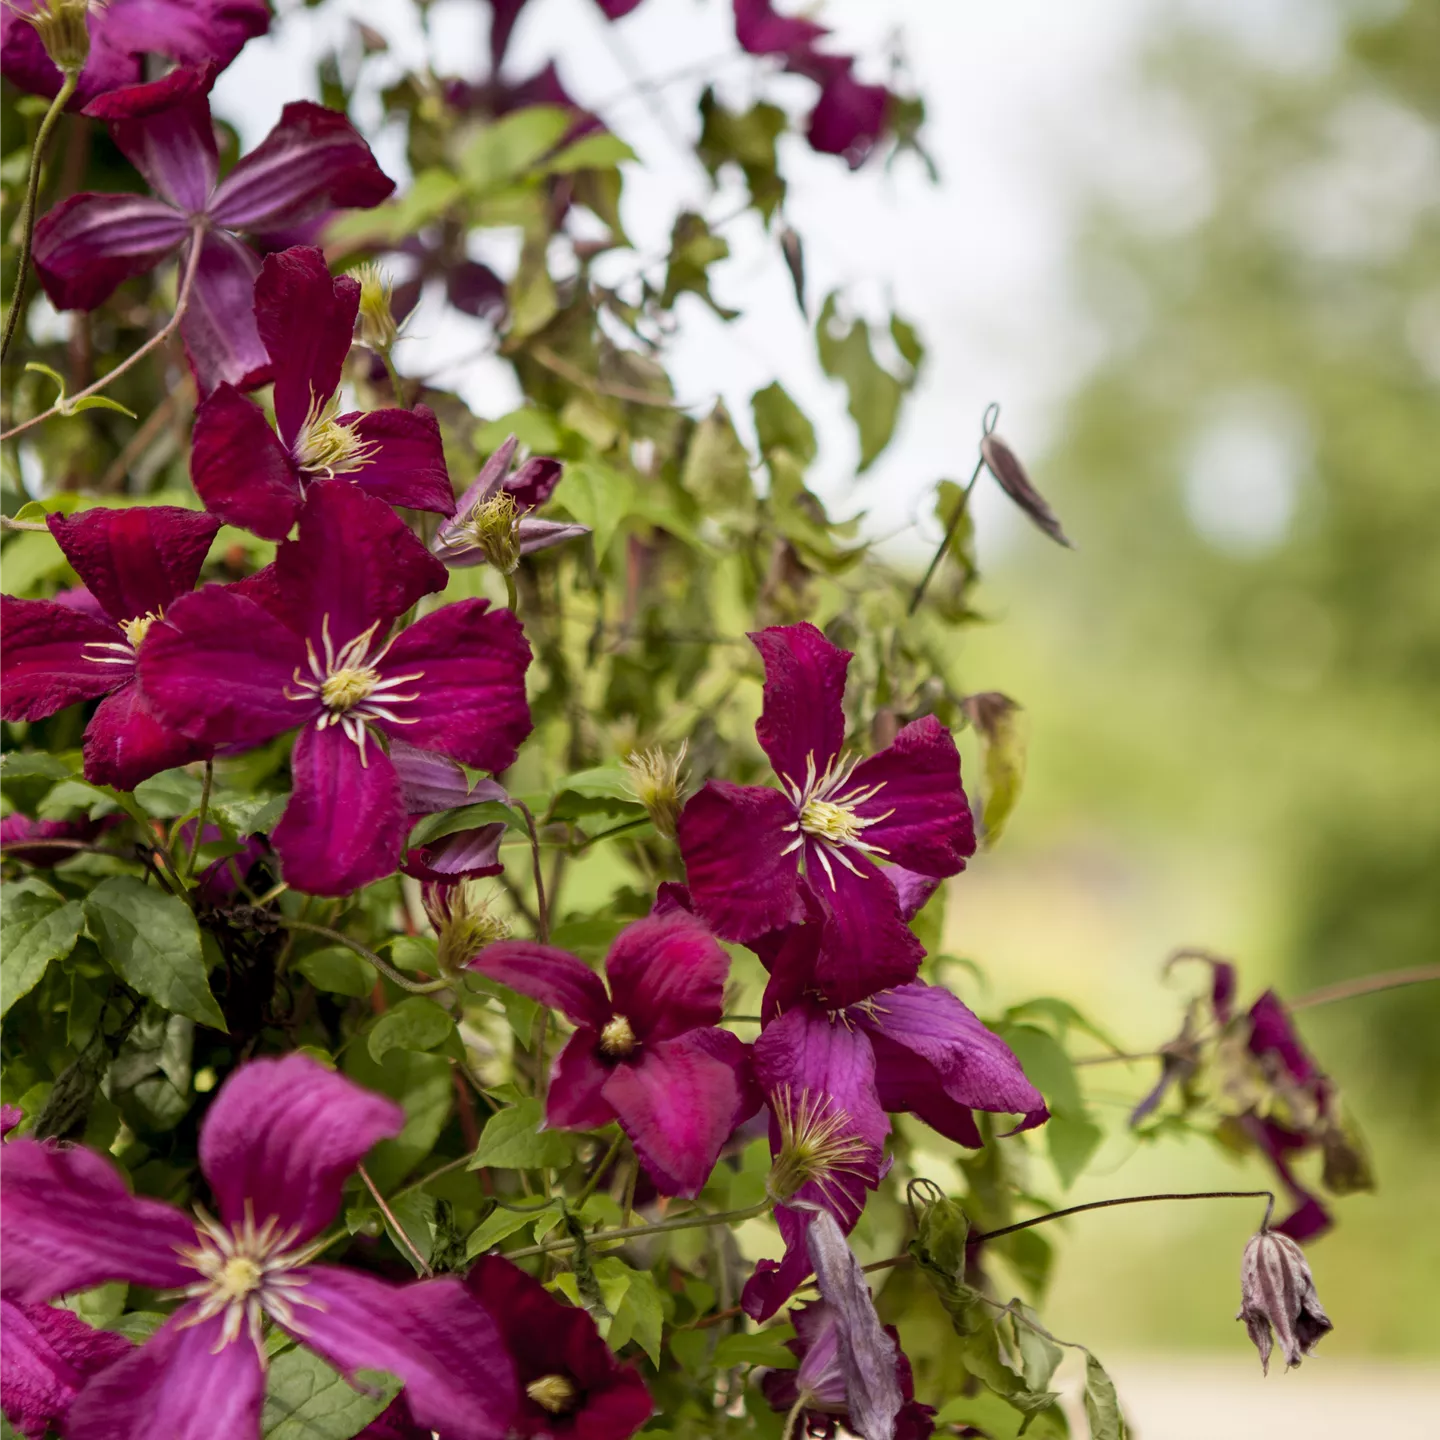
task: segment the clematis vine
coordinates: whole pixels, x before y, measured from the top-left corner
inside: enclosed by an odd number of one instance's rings
[[[527,941],[507,940],[488,946],[469,962],[470,969],[562,1012],[577,1028],[554,1062],[547,1100],[547,1122],[556,1128],[592,1130],[617,1120],[658,1189],[665,1194],[695,1196],[704,1185],[730,1132],[760,1106],[748,1080],[748,1049],[736,1036],[718,1027],[729,960],[711,933],[696,917],[680,912],[635,921],[617,936],[604,962],[610,989],[582,960],[564,951]]]
[[[451,515],[455,507],[437,419],[428,407],[337,414],[336,394],[352,340],[362,289],[352,276],[331,277],[321,250],[305,245],[273,254],[265,259],[254,287],[254,316],[273,378],[278,437],[260,408],[228,383],[221,383],[197,410],[191,460],[192,481],[206,508],[227,522],[273,540],[284,539],[298,519],[307,487],[317,480],[342,478],[391,504]]]
[[[441,526],[430,549],[449,567],[468,567],[487,562],[506,575],[516,570],[520,557],[590,533],[586,526],[537,518],[531,513],[547,502],[560,480],[563,466],[554,459],[534,456],[510,474],[517,443],[513,434],[494,452],[456,506],[453,518]]]
[[[84,733],[84,769],[87,780],[128,790],[159,771],[208,756],[209,746],[181,733],[155,712],[137,679],[138,657],[152,628],[178,598],[191,592],[220,524],[213,516],[174,507],[137,507],[48,516],[47,527],[88,589],[61,602],[0,597],[0,624],[4,641],[0,664],[5,720],[39,720],[77,702],[102,698]]]
[[[423,595],[444,587],[446,572],[387,505],[348,483],[327,481],[312,486],[294,539],[281,544],[274,566],[235,586],[208,586],[172,607],[142,655],[142,684],[165,721],[200,743],[251,747],[291,729],[301,729],[291,759],[293,795],[272,837],[287,883],[309,893],[340,896],[393,872],[402,859],[409,827],[401,781],[378,736],[401,735],[413,744],[485,770],[505,769],[531,727],[523,680],[531,654],[515,615],[480,598],[443,606],[392,637],[392,623]]]
[[[686,804],[679,821],[678,839],[695,908],[722,938],[745,942],[804,919],[814,906],[823,916],[816,976],[835,1005],[844,1005],[915,977],[923,951],[901,915],[895,888],[885,881],[876,859],[937,879],[958,873],[976,848],[972,818],[960,780],[960,761],[953,739],[936,718],[927,716],[904,727],[889,748],[860,762],[841,755],[845,726],[842,699],[850,653],[834,646],[809,623],[769,629],[750,635],[765,663],[764,707],[755,732],[779,779],[780,789],[711,780]]]
[[[318,1235],[339,1210],[343,1182],[375,1142],[398,1133],[405,1121],[400,1107],[299,1055],[245,1064],[228,1079],[201,1123],[199,1165],[213,1197],[213,1210],[198,1205],[193,1216],[159,1201],[132,1196],[108,1160],[83,1148],[61,1148],[23,1139],[8,1144],[0,1177],[6,1255],[3,1282],[6,1298],[25,1305],[119,1279],[175,1294],[183,1303],[148,1341],[91,1376],[70,1405],[68,1440],[151,1440],[251,1440],[258,1434],[264,1391],[266,1329],[275,1326],[349,1376],[362,1369],[387,1371],[403,1380],[406,1406],[419,1424],[458,1440],[502,1440],[516,1402],[512,1367],[489,1317],[453,1278],[399,1286],[353,1269],[316,1263]]]
[[[48,297],[58,310],[94,310],[125,280],[148,271],[183,246],[201,245],[191,294],[179,328],[202,397],[223,382],[246,389],[271,379],[271,361],[256,324],[252,298],[260,259],[236,232],[262,237],[283,232],[336,207],[373,207],[392,193],[395,183],[381,172],[367,144],[340,113],[306,101],[288,103],[268,136],[219,182],[217,146],[208,100],[215,66],[181,66],[162,79],[98,96],[84,112],[108,123],[112,139],[150,185],[156,195],[82,193],[67,198],[40,219],[34,234],[34,265]]]

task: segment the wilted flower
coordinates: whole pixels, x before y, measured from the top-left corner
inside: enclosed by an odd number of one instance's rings
[[[648,751],[632,753],[624,763],[628,783],[637,800],[644,806],[657,833],[667,840],[675,839],[686,776],[684,761],[689,742],[684,742],[673,755],[658,746]]]
[[[980,449],[986,466],[1004,491],[1039,529],[1057,543],[1068,548],[1074,548],[1053,510],[1032,483],[1018,457],[1002,440],[987,431],[982,439]]]
[[[1267,1226],[1249,1240],[1242,1258],[1242,1306],[1236,1318],[1245,1321],[1250,1338],[1257,1348],[1266,1374],[1272,1347],[1271,1329],[1278,1340],[1288,1368],[1296,1367],[1333,1326],[1319,1302],[1313,1277],[1301,1247],[1295,1241]]]
[[[481,894],[477,887],[465,882],[453,883],[429,883],[422,887],[422,901],[427,915],[436,931],[438,947],[438,967],[442,976],[454,975],[487,946],[509,937],[510,926],[503,916],[495,915],[490,908],[492,896]]]

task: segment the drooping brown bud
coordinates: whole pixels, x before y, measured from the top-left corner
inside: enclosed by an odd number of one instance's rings
[[[90,39],[88,28],[89,0],[39,0],[31,11],[19,11],[20,17],[35,29],[49,57],[60,70],[68,75],[78,74],[89,55]]]
[[[1266,1374],[1272,1347],[1272,1327],[1286,1361],[1286,1369],[1297,1366],[1333,1326],[1319,1302],[1313,1277],[1301,1247],[1287,1236],[1264,1228],[1248,1242],[1242,1260],[1242,1306],[1236,1318],[1245,1321],[1250,1339],[1256,1345]]]
[[[1065,534],[1056,515],[1047,502],[1031,482],[1021,462],[1012,450],[995,435],[987,433],[982,439],[980,448],[985,464],[1001,487],[1038,528],[1056,542],[1068,548],[1073,548],[1073,544]]]

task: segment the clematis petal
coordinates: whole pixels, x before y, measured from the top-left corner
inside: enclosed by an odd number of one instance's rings
[[[861,166],[884,133],[891,100],[888,90],[882,85],[863,84],[854,77],[853,62],[848,60],[830,67],[830,75],[822,81],[821,95],[809,118],[807,138],[812,148],[819,152],[843,157],[852,170]]]
[[[98,1374],[83,1389],[71,1408],[66,1440],[216,1440],[253,1440],[259,1431],[264,1391],[264,1374],[259,1353],[247,1336],[223,1345],[223,1314],[201,1322],[193,1304],[175,1313],[144,1345]]]
[[[543,550],[590,533],[590,527],[577,524],[542,519],[524,514],[516,523],[516,533],[520,554],[527,555]],[[475,563],[479,555],[471,559],[454,563]]]
[[[254,311],[257,328],[272,363],[275,412],[280,435],[291,450],[313,405],[326,405],[339,388],[343,365],[351,345],[360,297],[359,283],[351,276],[332,277],[322,251],[314,246],[296,246],[265,257],[254,289]]]
[[[4,643],[0,650],[0,689],[3,693],[3,718],[10,721],[41,719],[77,702],[107,694],[132,677],[133,663],[106,663],[96,656],[111,656],[124,661],[120,650],[91,650],[87,647],[125,645],[123,633],[115,625],[72,608],[43,600],[24,600],[0,595],[0,627]]]
[[[431,408],[419,404],[412,410],[392,408],[340,416],[336,422],[350,428],[372,452],[368,463],[353,475],[355,484],[393,506],[402,506],[452,516],[456,507],[446,464],[438,422]]]
[[[604,963],[615,1012],[627,1018],[639,1040],[646,1043],[672,1038],[695,1028],[717,1026],[723,1012],[723,991],[729,968],[729,957],[700,919],[680,911],[661,917],[649,916],[626,927],[614,941]]]
[[[858,816],[874,821],[863,833],[865,841],[884,850],[886,858],[911,871],[943,877],[959,873],[976,848],[972,815],[960,781],[960,758],[951,735],[935,717],[929,715],[904,727],[890,747],[857,766],[847,790],[862,791],[878,785],[877,793],[853,807]]]
[[[603,1093],[603,1087],[613,1071],[598,1058],[599,1031],[588,1026],[582,1026],[574,1032],[553,1063],[547,1100],[546,1119],[548,1125],[560,1129],[592,1130],[601,1128],[616,1118],[614,1109]]]
[[[229,1076],[201,1124],[199,1163],[217,1202],[219,1217],[227,1226],[242,1223],[250,1205],[257,1225],[275,1217],[279,1230],[296,1229],[295,1243],[302,1245],[327,1225],[340,1207],[342,1185],[375,1142],[396,1135],[404,1125],[404,1112],[393,1101],[369,1091],[303,1055],[292,1054],[280,1059],[254,1059]]]
[[[504,822],[495,822],[440,837],[422,846],[412,846],[407,851],[401,869],[404,874],[423,881],[448,882],[488,877],[502,873],[505,867],[498,852],[507,828]]]
[[[228,383],[221,383],[198,407],[194,423],[190,463],[192,483],[207,510],[224,522],[248,530],[267,539],[281,541],[290,533],[302,507],[301,489],[291,457],[275,433],[263,411]]]
[[[70,563],[109,616],[117,622],[159,613],[170,603],[193,588],[221,522],[212,515],[171,506],[138,506],[129,508],[97,508],[71,516],[55,514],[47,518],[48,527]]]
[[[764,1097],[755,1078],[752,1057],[752,1048],[730,1031],[714,1027],[691,1030],[686,1036],[687,1041],[728,1066],[735,1078],[737,1087],[737,1105],[730,1124],[731,1132],[757,1114],[764,1104]]]
[[[744,51],[754,55],[784,54],[807,48],[830,32],[826,27],[808,19],[776,14],[770,0],[735,0],[734,13],[736,38]]]
[[[293,794],[271,837],[281,860],[283,878],[294,888],[315,895],[345,895],[396,871],[410,825],[402,803],[399,780],[387,755],[372,738],[363,751],[341,726],[306,726],[298,736],[291,758]]]
[[[875,1057],[877,1094],[882,1108],[889,1113],[911,1113],[942,1136],[968,1148],[980,1148],[983,1141],[971,1108],[952,1099],[946,1091],[941,1075],[932,1064],[912,1051],[872,1030],[869,1034]]]
[[[850,652],[835,647],[814,625],[807,623],[769,628],[749,635],[764,663],[766,674],[762,714],[756,726],[756,736],[778,775],[803,788],[812,762],[815,774],[823,774],[840,752],[846,728],[842,704]]]
[[[449,1440],[504,1440],[517,1400],[513,1366],[488,1312],[472,1298],[458,1279],[444,1278],[400,1287],[356,1270],[314,1265],[294,1273],[305,1281],[296,1310],[296,1338],[347,1375],[363,1369],[387,1371],[404,1381],[403,1397],[410,1414],[423,1431],[438,1430]]]
[[[535,456],[529,459],[505,481],[503,488],[512,495],[519,510],[528,511],[539,507],[548,501],[562,477],[564,467],[561,462],[552,458]]]
[[[869,858],[853,850],[846,851],[849,867],[832,857],[828,873],[808,856],[818,846],[813,842],[807,843],[807,876],[825,917],[813,978],[833,1006],[842,1007],[881,990],[913,980],[925,951],[901,917],[896,892]]]
[[[112,1163],[82,1147],[60,1147],[26,1138],[8,1140],[0,1169],[0,1204],[4,1205],[5,1261],[0,1283],[6,1296],[21,1302],[40,1302],[69,1291],[84,1290],[112,1280],[128,1280],[160,1289],[185,1285],[195,1274],[180,1263],[175,1249],[195,1243],[195,1227],[179,1210],[158,1201],[132,1196]]]
[[[296,671],[308,667],[303,642],[256,603],[226,586],[208,585],[170,606],[165,619],[149,628],[139,656],[139,672],[146,699],[161,720],[197,740],[216,745],[256,745],[303,723],[316,711],[315,703],[285,698]]]
[[[483,465],[476,478],[463,494],[457,506],[457,515],[463,516],[476,506],[494,497],[500,490],[507,475],[518,444],[517,437],[512,434],[493,452]],[[441,526],[437,539],[437,544],[454,528],[450,525]]]
[[[249,39],[265,33],[271,20],[264,0],[137,0],[124,1],[91,14],[92,52],[97,41],[135,55],[156,54],[170,57],[181,65],[199,65],[211,61],[219,72],[228,66]]]
[[[898,866],[886,866],[882,873],[896,890],[902,918],[909,922],[927,904],[941,883],[939,878],[910,871]]]
[[[156,716],[137,682],[131,679],[101,701],[84,733],[84,773],[89,782],[128,790],[164,770],[207,758],[212,748],[185,736]]]
[[[215,224],[233,229],[272,231],[296,225],[335,207],[372,207],[392,194],[395,183],[381,172],[367,144],[341,113],[307,101],[287,103],[278,122],[256,149],[243,157],[216,190],[208,213]]]
[[[814,1212],[793,1210],[781,1204],[774,1211],[777,1227],[786,1246],[781,1261],[761,1260],[742,1289],[741,1305],[745,1313],[759,1324],[773,1317],[811,1273],[811,1263],[803,1240]]]
[[[803,919],[804,908],[799,889],[797,856],[785,853],[793,837],[786,827],[795,823],[794,806],[777,790],[711,780],[685,804],[678,822],[677,835],[694,906],[722,939],[744,941]]]
[[[384,677],[417,676],[405,690],[416,698],[384,707],[394,711],[395,721],[380,720],[381,729],[398,731],[410,743],[445,754],[477,768],[498,772],[513,764],[519,744],[530,734],[532,724],[525,693],[525,673],[532,654],[517,616],[507,609],[491,610],[487,599],[470,599],[443,606],[400,633],[379,669]],[[418,555],[445,575],[444,567],[414,541]]]
[[[461,765],[447,756],[413,745],[397,736],[390,739],[390,756],[401,781],[407,812],[413,815],[424,815],[487,801],[508,804],[510,799],[503,786],[492,780],[479,779],[472,784]]]
[[[260,260],[244,243],[222,231],[207,230],[190,297],[179,328],[200,396],[207,396],[218,384],[229,383],[241,389],[253,388],[269,378],[269,359],[261,342],[253,317],[253,288]]]
[[[643,1046],[637,1062],[617,1065],[604,1085],[603,1094],[613,1107],[644,1168],[662,1193],[693,1197],[703,1188],[732,1129],[741,1094],[733,1069],[687,1035]]]
[[[614,1013],[602,980],[583,961],[563,950],[524,940],[502,940],[485,947],[465,967],[562,1012],[574,1025],[602,1029]]]
[[[1247,1048],[1256,1056],[1275,1055],[1291,1079],[1301,1085],[1308,1085],[1322,1077],[1317,1066],[1300,1041],[1288,1011],[1273,990],[1266,990],[1254,1003],[1249,1012],[1251,1027]]]
[[[160,200],[140,195],[81,193],[59,203],[38,220],[34,233],[33,258],[42,287],[53,305],[60,310],[95,309],[125,280],[150,271],[183,242],[189,232],[187,218]]]
[[[26,1440],[41,1440],[52,1429],[65,1434],[69,1409],[78,1390],[92,1374],[128,1354],[134,1347],[122,1336],[92,1328],[71,1311],[48,1305],[21,1305],[0,1298],[0,1409]]]
[[[63,78],[59,69],[49,57],[36,29],[22,18],[18,6],[7,5],[0,9],[0,69],[5,79],[25,91],[52,99],[58,93]],[[96,19],[91,18],[91,52],[80,74],[74,95],[67,105],[68,110],[79,109],[94,96],[118,85],[136,83],[141,77],[139,57],[117,53],[113,47],[99,43]]]

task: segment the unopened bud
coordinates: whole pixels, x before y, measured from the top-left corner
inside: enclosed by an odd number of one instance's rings
[[[1073,548],[1054,511],[1030,480],[1025,468],[1012,450],[996,436],[987,432],[981,442],[981,453],[986,466],[1005,492],[1039,529],[1057,543],[1068,548]]]
[[[393,282],[376,264],[368,263],[357,268],[352,274],[360,286],[359,319],[361,342],[373,350],[385,352],[395,341],[398,331],[392,308]]]
[[[1242,1307],[1236,1318],[1245,1321],[1249,1336],[1261,1355],[1263,1371],[1267,1374],[1272,1345],[1272,1327],[1286,1361],[1287,1369],[1298,1365],[1332,1326],[1318,1299],[1313,1277],[1301,1247],[1286,1235],[1264,1228],[1248,1242],[1242,1260]]]
[[[637,800],[644,806],[657,832],[667,840],[674,840],[686,779],[684,761],[688,745],[687,740],[673,756],[661,748],[631,754],[624,763],[629,785]]]
[[[427,915],[437,934],[438,965],[442,975],[451,976],[457,973],[485,947],[510,935],[509,923],[491,910],[492,897],[481,895],[476,888],[464,882],[427,884],[422,889],[422,898]]]
[[[21,17],[35,29],[49,57],[60,70],[68,75],[77,74],[84,65],[90,50],[90,37],[88,27],[89,0],[38,0],[32,11],[21,11]]]

